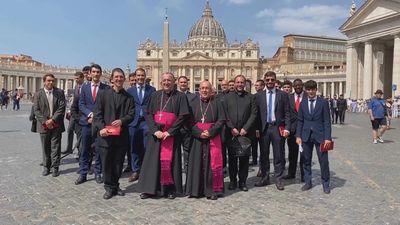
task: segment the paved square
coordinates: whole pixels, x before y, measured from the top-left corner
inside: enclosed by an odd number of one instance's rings
[[[28,118],[30,104],[23,104],[20,112],[0,111],[0,224],[123,224],[192,224],[400,224],[400,180],[399,175],[400,145],[399,141],[400,119],[394,119],[392,129],[385,134],[386,143],[380,144],[372,144],[370,122],[365,114],[346,114],[346,126],[334,125],[333,130],[337,149],[330,153],[331,185],[332,191],[330,195],[324,194],[320,183],[318,162],[314,153],[313,178],[314,187],[309,192],[302,192],[300,180],[285,183],[285,191],[278,191],[274,185],[261,188],[254,187],[257,169],[253,167],[249,177],[248,185],[250,189],[247,193],[227,191],[225,197],[214,201],[182,197],[174,200],[160,199],[141,200],[136,190],[136,183],[127,183],[127,173],[121,180],[121,186],[128,194],[123,197],[116,196],[110,200],[102,200],[103,186],[95,183],[93,176],[89,176],[89,181],[79,186],[73,185],[77,176],[76,172],[78,165],[72,155],[62,160],[61,175],[57,178],[41,176],[41,148],[38,134],[31,133]],[[66,147],[66,136],[64,132],[62,148]]]

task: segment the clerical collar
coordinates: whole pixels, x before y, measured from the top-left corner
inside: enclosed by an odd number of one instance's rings
[[[184,91],[182,91],[179,89],[177,90],[180,92],[186,94],[188,93],[188,90]]]
[[[174,91],[175,90],[171,90],[168,94],[164,89],[163,92],[164,93],[168,96],[170,96]]]
[[[206,103],[210,101],[211,97],[209,96],[208,98],[204,98],[200,97],[201,101]]]
[[[240,96],[244,95],[245,93],[244,89],[243,91],[236,91],[238,90],[234,91]]]

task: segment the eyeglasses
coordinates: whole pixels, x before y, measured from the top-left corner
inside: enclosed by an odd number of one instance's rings
[[[265,81],[275,81],[275,79],[271,78],[266,78]]]

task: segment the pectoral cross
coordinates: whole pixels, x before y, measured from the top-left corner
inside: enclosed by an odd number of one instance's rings
[[[162,118],[162,113],[160,113],[159,116],[159,120],[163,119]]]
[[[202,117],[201,122],[204,123],[205,119],[206,118]]]

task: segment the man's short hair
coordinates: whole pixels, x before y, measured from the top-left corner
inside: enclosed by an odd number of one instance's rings
[[[136,77],[136,72],[131,73],[129,74],[129,78],[134,77]]]
[[[91,67],[89,66],[84,66],[82,70],[82,72],[86,72],[90,71]]]
[[[317,89],[317,82],[313,80],[307,80],[309,81],[305,82],[304,86],[306,90],[315,89]]]
[[[120,68],[114,68],[111,73],[111,80],[113,77],[115,72],[116,73],[117,72],[122,73],[122,74],[124,77],[125,79],[125,76],[124,71]]]
[[[265,84],[264,80],[260,79],[255,82],[257,83],[261,83],[264,87],[265,85]]]
[[[234,82],[236,82],[237,78],[242,77],[246,82],[246,77],[244,75],[240,74],[238,75],[236,75],[234,79]]]
[[[276,78],[276,73],[272,71],[267,71],[264,75],[264,79],[267,77],[274,77],[275,80]]]
[[[55,79],[55,76],[53,74],[49,73],[47,75],[46,73],[43,77],[43,82],[46,81],[47,77],[53,77],[51,78]]]
[[[179,76],[177,80],[179,81],[179,80],[183,78],[184,80],[185,78],[187,82],[189,80],[186,76],[182,75],[183,76]]]
[[[293,84],[297,82],[299,82],[303,83],[303,81],[301,79],[297,78],[293,81]]]
[[[173,73],[171,72],[165,72],[161,75],[163,76],[164,75],[170,75],[173,79],[174,83],[175,81],[175,77]]]
[[[283,86],[281,81],[280,80],[277,80],[274,82],[280,86]]]
[[[75,73],[74,76],[77,76],[82,79],[84,78],[84,74],[81,72],[79,71]]]
[[[227,82],[229,83],[234,82],[232,83],[236,82],[232,79]]]
[[[292,86],[292,82],[291,81],[286,79],[286,80],[283,81],[282,86],[283,86],[287,85]]]
[[[92,64],[90,67],[90,71],[94,68],[95,68],[100,70],[100,74],[102,71],[102,69],[100,65],[96,64]]]
[[[145,69],[144,69],[140,67],[136,69],[134,73],[136,74],[138,71],[142,71],[146,77],[146,73]]]

